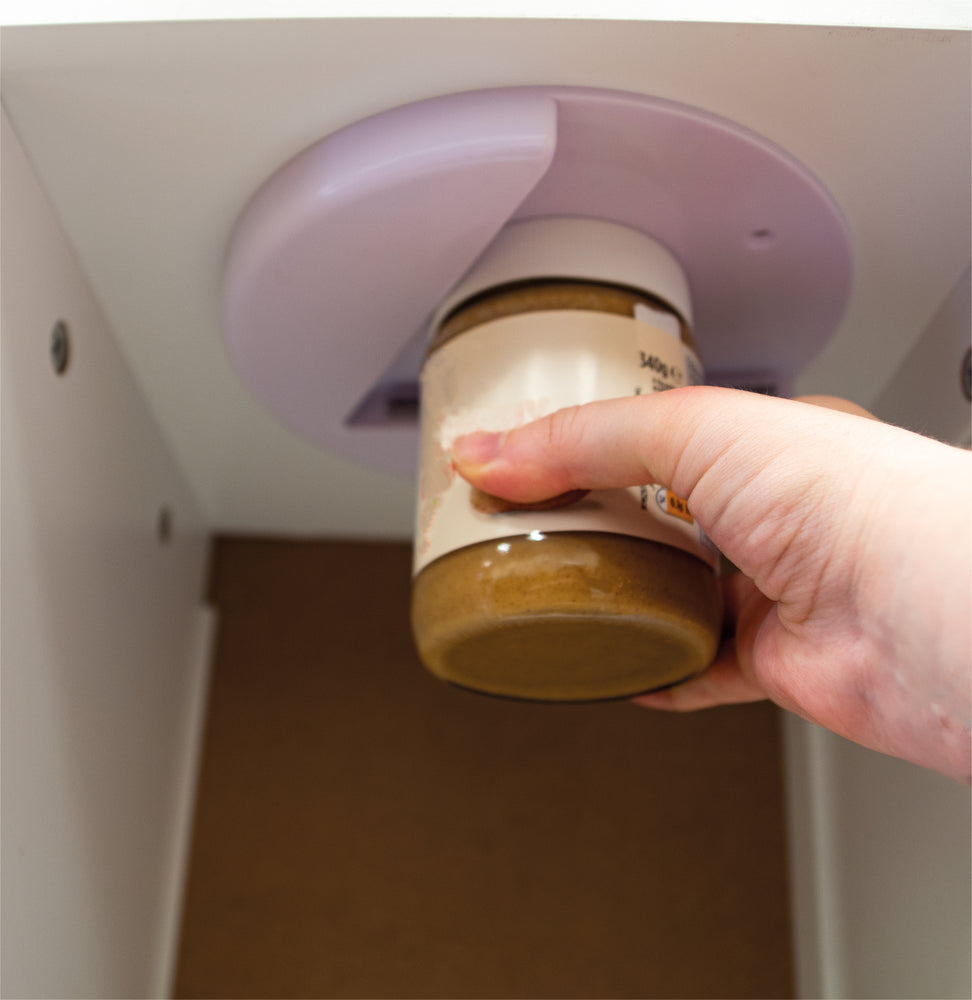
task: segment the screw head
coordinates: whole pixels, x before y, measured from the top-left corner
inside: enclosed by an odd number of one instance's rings
[[[52,367],[56,375],[61,376],[67,371],[71,355],[69,331],[66,323],[62,320],[58,320],[51,329],[49,352]]]
[[[746,244],[747,248],[753,251],[765,251],[773,248],[776,242],[776,234],[772,229],[764,227],[760,227],[752,230],[746,240]]]

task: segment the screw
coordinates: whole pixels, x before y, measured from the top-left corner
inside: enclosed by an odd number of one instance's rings
[[[962,389],[966,399],[972,402],[972,348],[968,348],[965,353],[961,365],[961,379]]]
[[[50,337],[50,359],[54,371],[59,377],[67,371],[70,359],[70,340],[67,324],[62,320],[58,320],[53,326]]]
[[[758,251],[767,250],[773,247],[776,241],[776,234],[772,229],[761,227],[751,231],[746,241],[746,246],[751,250]]]

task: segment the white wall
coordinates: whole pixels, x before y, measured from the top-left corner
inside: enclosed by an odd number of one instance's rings
[[[2,967],[4,997],[158,996],[168,990],[207,661],[208,616],[200,604],[206,551],[205,526],[128,374],[97,304],[4,115],[2,142]],[[49,334],[56,319],[69,323],[73,352],[67,373],[58,378],[49,363]],[[170,507],[175,531],[167,545],[156,536],[158,511]]]
[[[969,943],[972,938],[970,899],[972,845],[969,791],[957,782],[865,749],[792,717],[787,724],[788,807],[790,814],[791,889],[794,899],[795,943],[798,996],[806,998],[919,998],[967,1000],[972,993]]]
[[[969,349],[972,329],[972,267],[967,266],[923,332],[871,408],[881,419],[968,449],[972,443],[972,426],[970,422],[970,404],[961,388],[964,357]]]
[[[870,751],[793,718],[787,724],[788,803],[790,814],[791,886],[794,902],[796,961],[800,997],[965,998],[972,996],[972,819],[969,789],[954,781]],[[951,443],[967,444],[971,409],[961,390],[961,362],[970,342],[970,270],[965,270],[872,407],[878,417]]]

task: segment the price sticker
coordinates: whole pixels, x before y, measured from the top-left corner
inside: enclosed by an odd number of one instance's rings
[[[688,509],[686,501],[675,495],[670,491],[666,490],[665,503],[665,508],[667,513],[676,517],[680,518],[688,523],[694,523],[694,520]]]

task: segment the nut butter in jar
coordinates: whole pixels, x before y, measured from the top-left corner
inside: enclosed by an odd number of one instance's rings
[[[715,656],[723,613],[716,573],[717,555],[681,499],[656,485],[597,491],[523,509],[475,490],[453,470],[449,451],[456,437],[475,430],[506,430],[566,406],[606,398],[654,392],[702,381],[692,334],[687,282],[675,258],[657,242],[629,228],[589,219],[542,219],[508,225],[438,311],[422,376],[422,431],[412,610],[413,631],[421,658],[433,674],[462,687],[496,695],[544,701],[580,701],[620,698],[676,684],[704,670]]]

